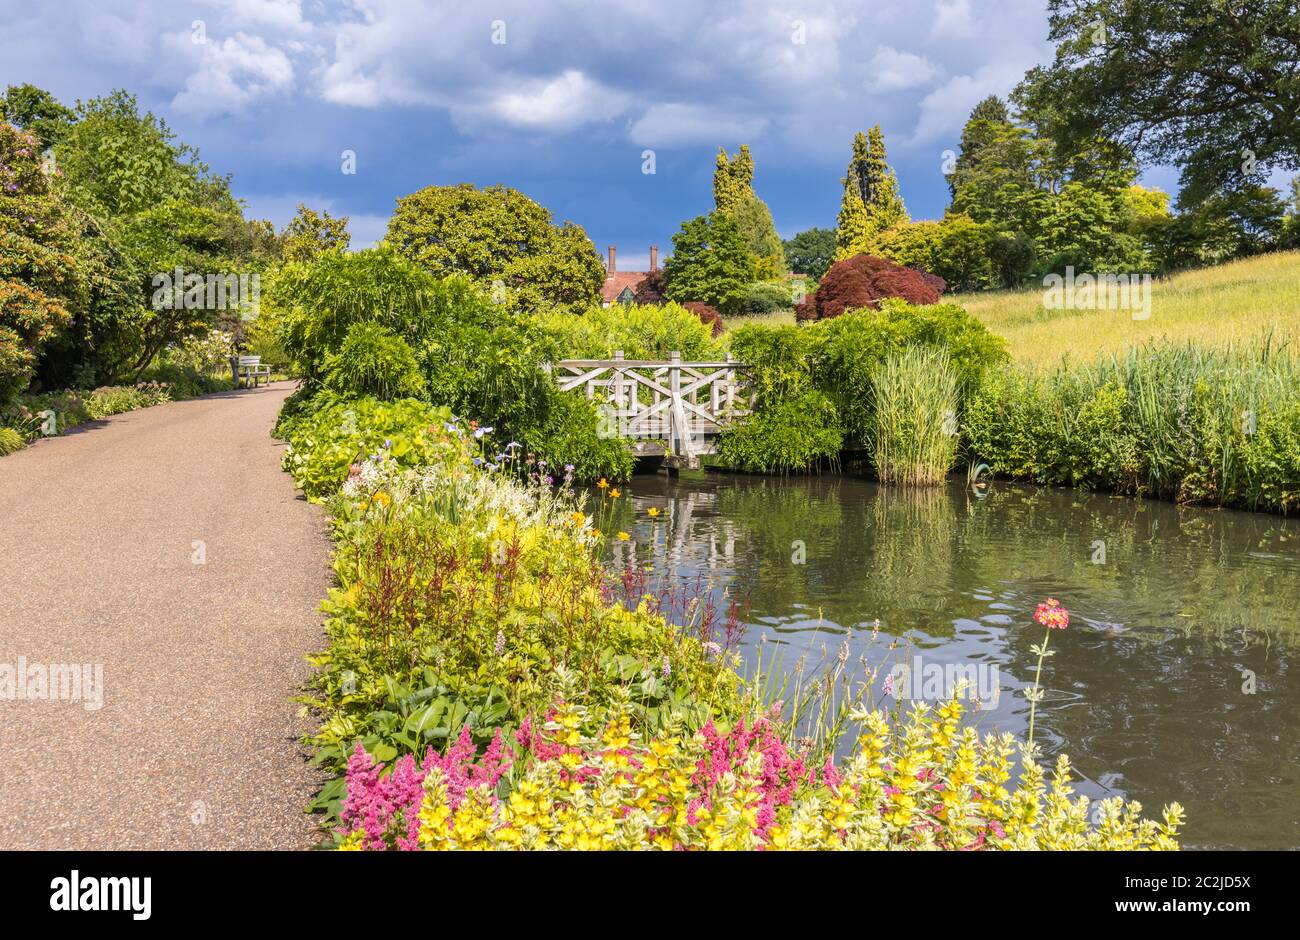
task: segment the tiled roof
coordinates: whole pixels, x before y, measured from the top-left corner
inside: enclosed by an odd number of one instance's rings
[[[607,303],[614,303],[625,288],[631,288],[634,292],[637,285],[646,277],[648,272],[633,272],[617,271],[607,276],[602,287],[602,298]]]

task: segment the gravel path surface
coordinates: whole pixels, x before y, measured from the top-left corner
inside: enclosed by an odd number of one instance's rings
[[[278,468],[283,446],[268,435],[291,383],[162,405],[93,423],[0,460],[0,849],[298,849],[316,841],[313,820],[303,812],[317,779],[296,739],[310,724],[291,700],[310,670],[303,656],[324,646],[317,605],[330,584],[328,533],[322,512],[297,496],[289,476]],[[65,699],[5,697],[5,671],[12,676],[22,656],[28,666],[27,690],[34,693],[32,665],[77,664],[83,701],[67,700],[71,679],[58,683]],[[95,666],[102,666],[102,707],[93,707]]]

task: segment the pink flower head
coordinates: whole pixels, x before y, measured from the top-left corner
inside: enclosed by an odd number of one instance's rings
[[[1046,601],[1038,605],[1033,617],[1036,622],[1050,629],[1057,629],[1064,630],[1069,626],[1069,613],[1067,609],[1061,606],[1057,600],[1049,597]]]

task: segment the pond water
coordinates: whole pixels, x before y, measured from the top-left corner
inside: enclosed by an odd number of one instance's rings
[[[934,699],[936,667],[966,666],[980,708],[967,713],[984,729],[1007,730],[1023,738],[1029,719],[1023,689],[1032,684],[1037,657],[1029,649],[1045,632],[1030,618],[1040,600],[1056,596],[1072,615],[1068,630],[1053,632],[1042,681],[1047,697],[1037,710],[1035,737],[1050,756],[1069,753],[1088,797],[1119,795],[1140,801],[1151,816],[1175,798],[1187,809],[1184,847],[1279,849],[1300,847],[1300,679],[1292,671],[1300,639],[1300,520],[999,483],[977,492],[958,481],[931,491],[901,491],[845,475],[788,479],[683,472],[679,479],[639,474],[615,500],[602,499],[607,531],[626,530],[631,540],[610,542],[613,565],[651,570],[659,584],[706,585],[723,609],[734,599],[744,630],[737,647],[748,665],[779,650],[782,664],[833,660],[847,642],[851,659],[877,669],[877,687],[893,672],[914,698]]]

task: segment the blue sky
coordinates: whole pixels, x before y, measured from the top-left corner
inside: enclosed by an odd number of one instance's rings
[[[68,102],[125,87],[161,116],[219,172],[228,173],[253,214],[283,225],[299,201],[350,217],[355,247],[381,238],[396,198],[429,184],[500,182],[516,187],[587,230],[600,250],[617,243],[622,269],[643,268],[650,243],[667,253],[680,220],[708,211],[714,157],[719,146],[751,145],[757,165],[755,184],[785,237],[812,225],[833,226],[853,132],[880,122],[912,217],[938,217],[948,199],[941,166],[973,104],[989,93],[1006,94],[1029,66],[1050,59],[1044,0],[753,0],[708,4],[695,0],[490,0],[447,3],[412,0],[153,0],[136,2],[0,0],[0,84],[32,81]],[[356,152],[356,173],[342,173],[344,150]],[[646,150],[654,151],[654,174],[643,173]]]

